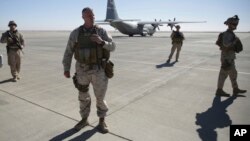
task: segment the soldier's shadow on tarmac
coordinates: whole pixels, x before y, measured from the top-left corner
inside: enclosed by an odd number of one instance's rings
[[[92,137],[94,134],[98,132],[99,131],[95,128],[94,128],[90,130],[88,130],[84,132],[80,135],[76,137],[75,136],[72,140],[71,138],[70,141],[85,141]],[[59,135],[58,135],[50,140],[51,141],[61,141],[75,134],[76,133],[78,132],[76,131],[72,128],[73,129],[70,129]]]
[[[231,125],[232,123],[232,121],[227,113],[227,107],[229,107],[233,102],[236,98],[236,96],[229,97],[229,98],[223,101],[222,101],[220,96],[215,96],[214,101],[213,99],[212,107],[211,107],[206,111],[201,113],[197,113],[196,116],[196,125],[198,125],[202,128],[197,129],[198,134],[202,141],[217,141],[217,133],[215,130],[218,128],[225,128]]]
[[[0,81],[0,84],[11,82],[13,82],[13,79],[11,78],[9,79],[8,79]]]
[[[176,61],[169,63],[166,62],[162,64],[156,65],[156,68],[159,69],[165,67],[173,67],[175,65]]]

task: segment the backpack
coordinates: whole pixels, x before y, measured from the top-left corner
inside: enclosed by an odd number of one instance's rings
[[[239,38],[236,40],[236,42],[233,47],[233,50],[237,53],[241,52],[242,50],[243,52],[243,46]],[[217,44],[220,48],[223,47],[223,36],[224,32],[221,32],[218,37],[217,41],[216,42],[216,46]],[[235,40],[237,38],[233,32],[234,38]]]
[[[237,39],[237,40],[234,46],[234,50],[237,54],[238,53],[242,51],[243,51],[243,46],[240,40],[241,39]]]

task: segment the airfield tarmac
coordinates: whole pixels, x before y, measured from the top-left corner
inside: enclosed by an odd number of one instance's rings
[[[95,127],[99,121],[96,115],[95,99],[91,87],[92,105],[89,120],[91,125],[76,133],[71,129],[80,119],[78,97],[77,91],[74,87],[71,79],[64,78],[63,73],[62,58],[68,38],[70,32],[64,31],[59,32],[53,31],[44,32],[30,31],[22,31],[26,41],[21,72],[21,80],[16,83],[9,81],[11,77],[6,60],[5,44],[0,44],[0,53],[4,55],[4,65],[0,70],[0,141],[42,141],[49,140],[56,141],[63,140],[82,141],[86,140],[93,141],[124,141],[128,140],[143,141],[199,141],[203,140],[216,141],[229,141],[229,124],[250,124],[250,98],[249,94],[250,88],[250,33],[236,33],[242,41],[244,46],[244,52],[237,54],[236,65],[238,72],[238,83],[241,89],[248,89],[244,97],[215,97],[220,66],[220,52],[215,43],[218,33],[184,33],[186,38],[180,54],[179,62],[174,62],[174,56],[171,64],[165,64],[171,49],[170,32],[158,32],[152,37],[128,37],[116,32],[111,33],[117,47],[111,58],[115,65],[115,77],[110,79],[106,99],[109,106],[109,110],[106,121],[111,133],[103,134],[96,131]],[[231,84],[228,77],[224,87],[225,91],[232,94]],[[74,72],[74,61],[71,70],[71,76]]]

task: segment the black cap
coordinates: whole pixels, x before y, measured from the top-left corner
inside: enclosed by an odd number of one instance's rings
[[[17,26],[18,25],[14,22],[16,21],[9,21],[8,27],[9,26],[13,25]]]

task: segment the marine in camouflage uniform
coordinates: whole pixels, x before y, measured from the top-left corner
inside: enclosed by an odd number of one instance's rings
[[[92,9],[87,7],[82,10],[82,16],[85,22],[84,25],[77,28],[71,32],[68,42],[64,55],[63,61],[64,69],[64,73],[65,77],[70,78],[70,70],[73,54],[76,60],[76,80],[78,84],[79,96],[78,98],[80,103],[80,114],[82,119],[74,128],[78,131],[87,125],[88,125],[88,117],[90,112],[91,98],[89,92],[89,84],[91,83],[93,87],[94,92],[96,99],[97,114],[99,118],[98,128],[101,132],[105,133],[109,132],[107,126],[104,120],[107,112],[108,111],[108,107],[104,99],[108,84],[108,79],[103,68],[100,64],[103,58],[102,54],[100,54],[100,50],[110,51],[114,51],[115,47],[115,43],[112,41],[112,37],[102,28],[94,25],[94,15]]]
[[[2,35],[1,39],[1,43],[7,43],[7,47],[6,45],[8,58],[8,63],[10,67],[11,73],[13,77],[13,81],[15,82],[20,79],[21,58],[22,51],[21,51],[24,46],[24,39],[22,34],[16,29],[17,25],[14,21],[10,21],[8,25],[10,29],[4,33]]]
[[[238,88],[237,79],[237,71],[235,67],[235,61],[236,57],[235,52],[235,46],[237,42],[239,39],[234,33],[233,31],[236,30],[239,20],[238,16],[236,14],[235,16],[227,19],[224,23],[225,24],[228,26],[228,29],[220,35],[222,36],[221,39],[223,41],[218,41],[220,40],[219,37],[216,43],[216,44],[220,46],[221,52],[221,68],[219,74],[218,83],[217,88],[216,95],[221,96],[231,96],[224,91],[223,90],[224,83],[227,77],[229,76],[230,79],[232,84],[233,91],[233,95],[237,95],[239,93],[244,93],[247,91],[245,90],[241,90]],[[220,44],[219,42],[221,42],[221,46]]]
[[[170,52],[169,59],[168,58],[167,63],[170,63],[170,61],[176,49],[177,49],[176,58],[176,62],[178,62],[179,56],[183,42],[184,38],[185,40],[183,33],[179,31],[180,27],[178,24],[176,27],[175,25],[175,27],[177,31],[173,31],[171,35],[172,43],[171,54]]]

